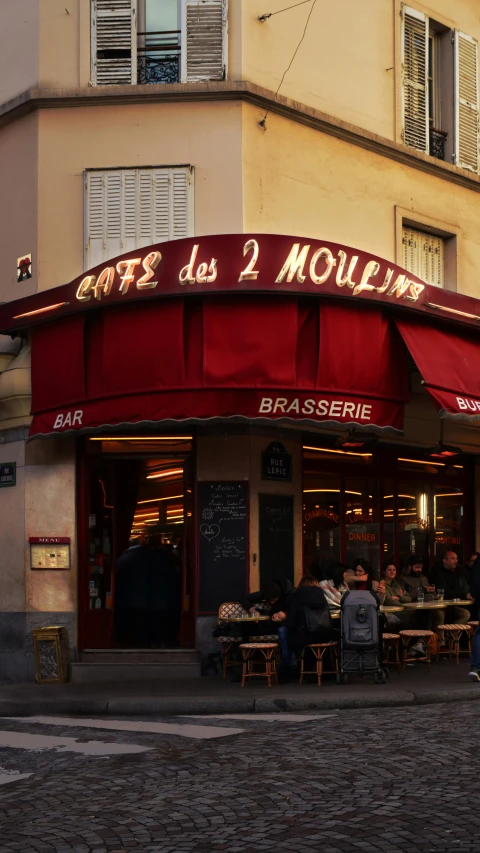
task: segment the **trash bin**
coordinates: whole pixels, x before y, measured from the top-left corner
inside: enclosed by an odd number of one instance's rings
[[[34,647],[37,683],[57,683],[69,681],[69,647],[68,632],[65,626],[51,626],[33,629]]]

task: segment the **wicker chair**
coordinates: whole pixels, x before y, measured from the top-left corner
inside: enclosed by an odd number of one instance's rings
[[[218,641],[221,645],[222,663],[222,675],[226,679],[228,667],[239,666],[239,661],[232,660],[231,651],[238,649],[243,640],[240,634],[237,636],[232,636],[226,635],[217,637]],[[246,611],[240,602],[226,602],[220,605],[218,613],[218,622],[220,624],[230,617],[241,617],[246,615]]]

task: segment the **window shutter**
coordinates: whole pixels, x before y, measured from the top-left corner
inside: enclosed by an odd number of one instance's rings
[[[227,73],[227,49],[228,41],[227,37],[228,11],[227,0],[182,0],[182,82],[189,82],[226,79]]]
[[[85,268],[88,269],[104,261],[106,244],[105,233],[105,172],[86,172],[86,203],[85,228],[86,232],[85,251]]]
[[[193,186],[191,169],[186,168],[172,170],[173,207],[171,239],[178,239],[193,235],[193,201],[192,190]]]
[[[444,287],[444,242],[443,238],[403,226],[402,233],[403,267],[427,283],[440,287]]]
[[[427,153],[429,149],[428,140],[428,19],[424,14],[403,5],[402,10],[403,21],[402,36],[402,78],[403,100],[403,139],[406,145]]]
[[[91,82],[95,85],[110,85],[135,84],[137,79],[136,34],[136,10],[137,0],[91,0],[91,57],[92,63]]]
[[[88,269],[120,254],[160,242],[193,235],[193,174],[190,167],[163,168],[95,171],[86,173],[86,229],[85,268]]]
[[[455,49],[455,165],[478,172],[479,168],[479,158],[478,154],[479,140],[478,69],[478,42],[462,32],[456,31],[454,41]]]

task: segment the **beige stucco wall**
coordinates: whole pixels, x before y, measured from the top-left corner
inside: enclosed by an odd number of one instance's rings
[[[3,128],[0,133],[0,181],[2,206],[0,212],[0,302],[24,297],[34,292],[37,288],[38,257],[37,246],[38,183],[37,162],[38,128],[38,116],[33,114]],[[21,255],[32,253],[32,278],[17,284],[17,260]]]
[[[39,43],[38,36],[39,28],[40,0],[2,0],[0,36],[0,103],[7,101],[24,91],[38,85],[39,65]]]
[[[18,441],[0,445],[0,464],[16,462],[16,486],[0,488],[1,549],[0,572],[0,612],[21,612],[25,610],[25,584],[24,561],[25,526],[25,504],[24,493],[25,471],[25,441]]]
[[[75,483],[75,443],[71,440],[48,439],[31,442],[26,446],[25,471],[25,509],[24,520],[25,530],[24,545],[25,599],[23,610],[44,612],[71,612],[76,610],[77,590]],[[72,565],[70,570],[61,571],[51,570],[39,571],[30,569],[30,551],[28,540],[29,536],[70,536]]]
[[[409,210],[414,221],[423,216],[442,222],[443,227],[459,231],[458,291],[480,298],[480,194],[419,170],[400,165],[393,160],[271,113],[265,133],[257,124],[262,112],[249,105],[243,105],[243,161],[244,231],[286,233],[344,243],[395,261],[395,206]]]
[[[38,289],[47,289],[66,282],[83,271],[84,170],[89,168],[191,165],[195,166],[195,235],[242,231],[242,217],[241,104],[188,103],[157,106],[153,104],[97,108],[79,108],[41,112],[39,116],[40,129],[39,146],[39,266],[41,271]]]

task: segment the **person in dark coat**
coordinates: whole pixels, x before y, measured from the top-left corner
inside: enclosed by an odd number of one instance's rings
[[[149,587],[150,585],[148,616],[150,645],[154,647],[175,647],[178,643],[178,635],[181,605],[181,582],[179,570],[173,554],[161,546],[160,540],[156,535],[149,538],[149,545],[152,551],[152,559],[150,567]]]
[[[145,543],[131,545],[118,559],[116,568],[115,589],[115,611],[114,618],[116,639],[120,646],[135,648],[146,648],[150,642],[148,622],[151,568],[154,555],[152,549]]]
[[[317,580],[311,576],[305,576],[300,582],[299,586],[291,596],[288,611],[286,615],[287,638],[289,649],[296,654],[306,645],[317,642],[325,642],[336,639],[336,635],[325,595]],[[327,627],[319,633],[311,633],[307,625],[309,610],[317,613],[321,612],[325,614],[325,620]]]
[[[456,553],[450,550],[443,555],[442,561],[434,566],[432,573],[432,581],[438,592],[439,588],[444,590],[444,600],[461,599],[474,599],[470,593],[470,589],[464,574],[457,569],[458,561],[458,557]],[[466,608],[457,606],[452,601],[452,605],[441,612],[444,617],[440,624],[453,623],[458,623],[463,624],[467,623],[470,618],[470,612]],[[439,641],[444,641],[440,632]]]

